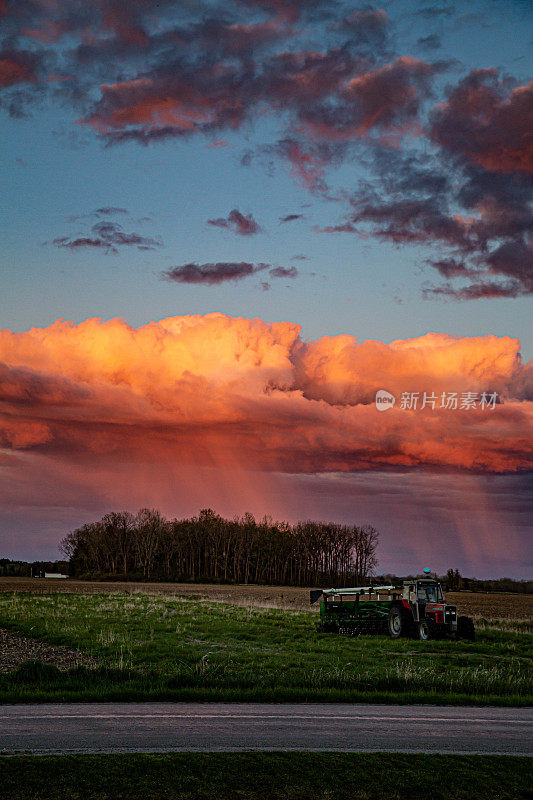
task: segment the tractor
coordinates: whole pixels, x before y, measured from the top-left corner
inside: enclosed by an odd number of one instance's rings
[[[373,586],[336,589],[312,590],[310,594],[311,605],[320,598],[320,614],[319,631],[351,635],[386,633],[393,639],[409,636],[424,640],[452,637],[475,641],[475,630],[472,618],[465,616],[457,616],[456,606],[446,604],[440,582],[427,577],[404,580],[401,585]]]

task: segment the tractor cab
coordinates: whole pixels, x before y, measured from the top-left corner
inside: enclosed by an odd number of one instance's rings
[[[433,604],[440,603],[444,603],[444,597],[441,584],[434,580],[430,579],[415,579],[411,580],[407,580],[403,582],[403,588],[402,597],[410,603],[429,603]]]

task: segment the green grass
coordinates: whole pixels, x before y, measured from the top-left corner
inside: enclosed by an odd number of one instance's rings
[[[0,677],[0,701],[7,702],[143,699],[297,701],[417,702],[525,705],[532,703],[531,634],[483,629],[474,643],[451,640],[423,642],[375,637],[357,638],[319,634],[315,631],[315,613],[238,606],[193,598],[142,595],[6,594],[0,596],[0,624],[53,643],[73,645],[101,659],[102,667],[95,670],[76,668],[65,673],[32,665]]]
[[[180,753],[164,755],[91,755],[0,758],[0,800],[140,800],[287,800],[415,800],[420,797],[435,800],[524,800],[531,797],[531,760],[498,756],[445,756],[389,754],[317,753],[232,753],[216,754]]]

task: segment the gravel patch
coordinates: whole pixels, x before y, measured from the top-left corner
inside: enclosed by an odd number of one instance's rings
[[[78,666],[94,668],[101,664],[98,660],[74,648],[66,646],[53,645],[0,627],[0,672],[9,672],[14,670],[23,662],[29,660],[36,660],[53,665],[63,671]]]

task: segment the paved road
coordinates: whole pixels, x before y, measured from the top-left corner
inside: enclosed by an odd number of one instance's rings
[[[464,707],[307,704],[256,704],[123,703],[117,704],[57,704],[0,706],[0,753],[133,752],[272,750],[312,750],[467,753],[533,755],[533,709],[517,709]]]

